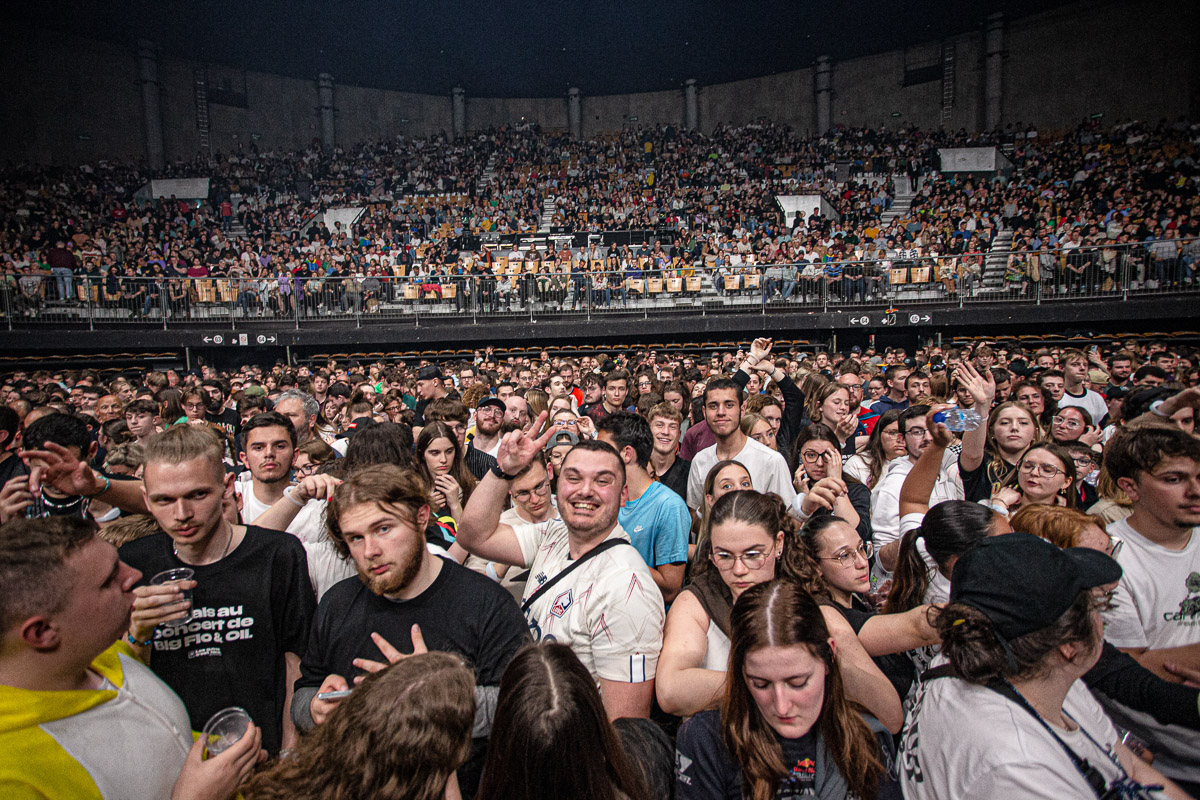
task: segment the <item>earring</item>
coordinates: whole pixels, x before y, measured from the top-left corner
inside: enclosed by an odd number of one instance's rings
[[[780,558],[782,554],[782,553],[781,549],[780,549],[776,551],[775,556],[776,558]]]

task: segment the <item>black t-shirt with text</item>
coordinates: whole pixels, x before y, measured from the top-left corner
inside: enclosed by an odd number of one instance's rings
[[[206,411],[205,420],[218,426],[229,436],[231,440],[240,435],[240,419],[238,413],[232,409],[226,408],[218,414],[214,414]]]
[[[146,585],[156,573],[185,566],[194,570],[197,585],[193,591],[194,618],[185,625],[160,625],[154,632],[149,666],[184,700],[194,730],[200,731],[213,713],[234,705],[245,709],[263,732],[263,747],[273,753],[280,748],[286,689],[285,653],[303,654],[316,604],[303,544],[291,534],[248,525],[245,537],[226,557],[209,565],[188,565],[175,556],[173,542],[165,532],[130,542],[120,549],[121,559],[143,573],[139,585]]]

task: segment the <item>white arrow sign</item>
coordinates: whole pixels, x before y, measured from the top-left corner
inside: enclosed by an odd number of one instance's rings
[[[868,325],[870,321],[868,316],[865,315],[861,317],[853,317],[849,318],[850,325]]]
[[[212,341],[212,337],[206,336],[201,339],[205,343],[209,343]]]
[[[931,315],[925,314],[921,319],[922,321],[927,323],[930,322],[932,318]]]

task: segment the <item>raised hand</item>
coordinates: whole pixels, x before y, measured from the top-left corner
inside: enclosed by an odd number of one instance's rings
[[[30,490],[31,476],[21,475],[6,481],[0,492],[0,524],[22,517],[26,508],[33,503],[33,495]]]
[[[769,357],[773,343],[772,339],[765,337],[760,337],[753,340],[750,347],[750,355],[758,361]]]
[[[22,450],[17,455],[28,463],[33,460],[41,461],[40,483],[36,486],[31,483],[30,488],[31,492],[40,491],[42,484],[51,486],[62,494],[74,496],[82,495],[86,496],[95,495],[103,488],[103,484],[87,464],[76,457],[71,451],[59,444],[47,441],[42,450]]]
[[[989,369],[985,369],[982,374],[969,363],[964,361],[959,367],[955,374],[955,379],[970,392],[980,415],[989,413],[996,394],[996,388],[994,379]]]
[[[413,645],[413,652],[409,654],[404,654],[400,652],[378,633],[372,633],[371,638],[387,660],[387,664],[367,659],[354,659],[352,664],[368,673],[376,673],[387,667],[413,655],[427,653],[428,649],[422,635],[419,625],[413,624],[411,631],[411,637]],[[357,686],[365,676],[357,676],[354,681]]]
[[[501,439],[497,455],[497,463],[501,470],[508,474],[516,474],[531,463],[538,452],[542,451],[556,430],[552,427],[537,437],[531,432],[541,430],[548,416],[548,411],[542,411],[530,427],[530,432],[517,429],[506,434]]]

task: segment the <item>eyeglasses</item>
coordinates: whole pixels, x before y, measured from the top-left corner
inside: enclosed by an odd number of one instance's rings
[[[1082,422],[1077,420],[1069,419],[1059,416],[1054,416],[1052,419],[1052,423],[1056,425],[1060,425],[1072,430],[1078,429],[1084,426]]]
[[[1059,474],[1063,474],[1064,470],[1048,464],[1038,464],[1031,462],[1023,462],[1018,469],[1021,474],[1031,475],[1036,472],[1039,476],[1046,478],[1052,478]]]
[[[1098,611],[1105,612],[1110,611],[1117,607],[1115,600],[1116,588],[1099,593],[1095,597],[1096,607]]]
[[[556,420],[553,424],[559,427],[572,427],[578,424],[578,419],[567,419],[565,420]]]
[[[738,555],[724,551],[714,551],[710,558],[719,571],[729,571],[739,560],[749,570],[756,570],[761,568],[765,565],[767,558],[771,555],[770,551],[750,550]]]
[[[924,428],[908,428],[903,435],[907,436],[913,436],[919,439],[923,438],[930,432]]]
[[[315,474],[318,469],[321,465],[315,462],[310,462],[294,469],[297,474],[306,476]]]
[[[551,485],[548,479],[546,479],[530,490],[524,490],[513,493],[512,496],[517,502],[527,502],[533,496],[546,496],[550,491]]]
[[[1096,462],[1092,458],[1085,456],[1078,456],[1073,458],[1074,463],[1078,466],[1083,467],[1090,467],[1094,466]]]
[[[476,412],[477,416],[490,415],[503,415],[505,410],[493,405],[489,405],[478,409]]]
[[[897,429],[893,430],[881,430],[881,436],[887,436],[897,438],[903,438],[905,434]]]
[[[801,452],[801,457],[805,463],[816,463],[818,460],[823,461],[830,461],[833,457],[833,453],[828,451],[817,452],[811,451]]]
[[[854,565],[860,555],[864,560],[870,558],[874,552],[874,543],[870,542],[862,542],[857,549],[846,551],[830,557],[819,557],[819,560],[827,560],[836,561],[841,568],[849,568]]]
[[[1124,541],[1118,537],[1109,534],[1109,539],[1110,545],[1108,555],[1115,560],[1123,547]]]

